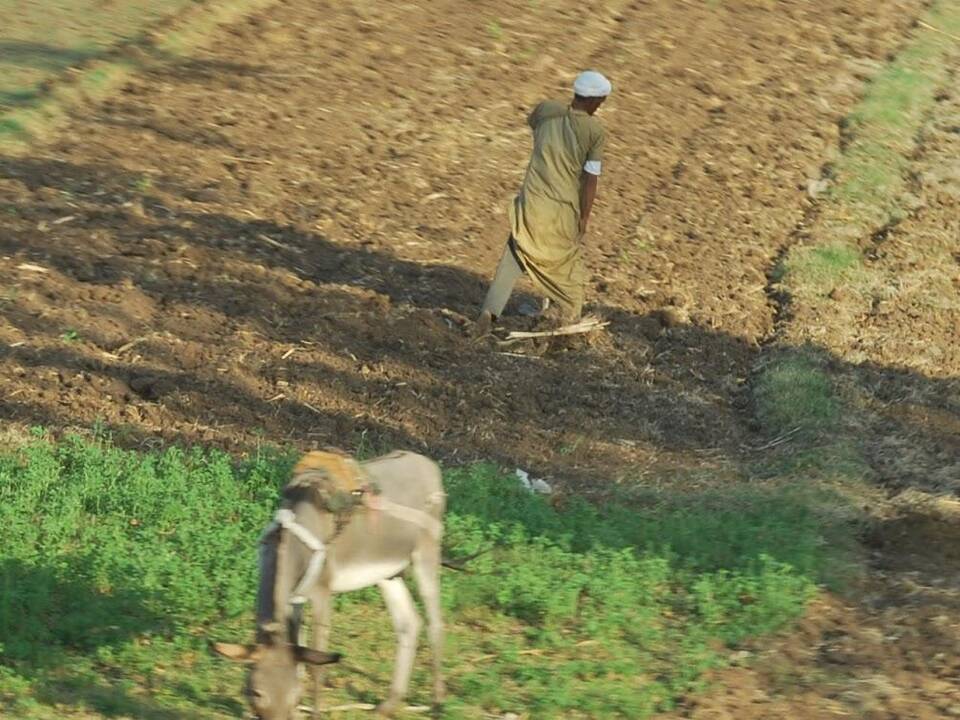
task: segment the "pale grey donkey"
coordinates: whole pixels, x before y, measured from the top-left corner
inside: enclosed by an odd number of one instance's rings
[[[426,612],[433,657],[433,694],[436,705],[442,703],[444,691],[441,669],[443,636],[440,601],[441,538],[445,499],[439,466],[427,457],[409,452],[395,452],[360,464],[338,451],[314,451],[304,456],[294,468],[291,481],[283,488],[281,505],[272,524],[262,534],[260,548],[260,580],[256,606],[256,645],[212,644],[218,654],[251,664],[246,691],[253,711],[260,720],[289,720],[294,717],[301,697],[298,668],[302,662],[314,666],[314,716],[317,717],[322,665],[337,662],[341,656],[328,652],[332,594],[379,585],[398,636],[395,663],[389,694],[376,711],[386,716],[398,709],[408,690],[421,621],[401,573],[411,565]],[[313,614],[312,648],[303,647],[299,642],[303,603],[310,601]]]

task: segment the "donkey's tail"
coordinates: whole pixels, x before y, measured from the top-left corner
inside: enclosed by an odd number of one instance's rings
[[[479,557],[492,551],[493,548],[487,548],[465,557],[453,560],[448,558],[442,557],[441,560],[441,566],[459,572],[469,573],[470,571],[466,568],[466,564]]]

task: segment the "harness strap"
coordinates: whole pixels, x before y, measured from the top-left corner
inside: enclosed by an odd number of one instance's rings
[[[327,552],[327,546],[309,530],[297,522],[294,512],[288,508],[280,508],[276,513],[274,520],[261,536],[261,542],[278,527],[288,530],[308,548],[312,551],[307,569],[294,589],[289,601],[291,605],[302,607],[307,599],[304,593],[315,583],[322,571]],[[434,540],[440,540],[442,533],[442,522],[421,510],[390,501],[382,496],[376,496],[376,500],[371,504],[371,508],[382,511],[398,519],[417,525],[433,536]],[[440,491],[428,497],[428,502],[433,505],[443,502],[445,495]]]
[[[307,569],[294,590],[289,601],[292,605],[301,606],[306,602],[305,591],[316,582],[322,570],[326,555],[326,545],[305,527],[296,522],[296,515],[289,508],[282,508],[277,511],[274,522],[278,526],[290,531],[307,547],[313,551]]]
[[[398,519],[417,525],[434,537],[438,541],[442,534],[442,523],[434,517],[421,510],[396,503],[382,496],[377,496],[375,500],[371,500],[371,509],[379,510]]]

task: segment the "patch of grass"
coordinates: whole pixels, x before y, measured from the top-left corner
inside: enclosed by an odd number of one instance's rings
[[[863,98],[845,122],[849,143],[835,168],[837,180],[831,192],[833,202],[843,204],[847,217],[851,214],[876,228],[898,219],[898,208],[907,183],[906,171],[918,132],[938,90],[948,79],[949,66],[944,60],[953,43],[948,33],[960,32],[960,10],[950,1],[934,4],[926,19],[927,23],[944,31],[938,32],[921,26],[914,40],[871,81]]]
[[[148,175],[142,175],[134,182],[133,186],[135,191],[141,194],[144,194],[150,191],[153,186],[153,179]]]
[[[60,339],[64,342],[70,343],[80,341],[80,335],[78,331],[74,329],[68,329],[60,335]]]
[[[863,266],[861,253],[857,247],[841,242],[835,242],[828,244],[796,247],[775,270],[772,278],[777,282],[789,277],[788,282],[795,290],[799,288],[809,291],[825,294],[845,281],[854,284],[858,282]]]
[[[761,367],[752,388],[756,419],[771,442],[744,470],[757,481],[772,481],[782,485],[818,489],[817,514],[823,520],[824,540],[837,550],[837,561],[820,568],[818,578],[833,591],[845,592],[852,588],[862,575],[862,552],[857,539],[868,523],[865,508],[876,503],[875,474],[864,455],[862,441],[853,426],[855,416],[829,367],[813,351],[793,349],[779,353]]]
[[[527,48],[521,48],[510,53],[511,59],[517,62],[524,63],[528,63],[536,57],[536,49],[531,47]]]
[[[938,89],[949,84],[950,56],[957,51],[956,35],[960,34],[960,5],[945,0],[933,3],[902,52],[878,73],[866,87],[863,97],[844,124],[843,153],[830,167],[831,190],[821,203],[810,243],[797,244],[779,261],[771,276],[789,302],[790,317],[782,328],[784,338],[818,340],[846,357],[858,315],[869,310],[869,298],[893,283],[877,265],[863,262],[862,248],[869,246],[878,231],[892,227],[907,215],[909,171],[920,132],[935,103]],[[779,353],[761,368],[753,389],[757,418],[770,438],[792,433],[787,441],[768,453],[751,471],[762,476],[832,484],[853,498],[869,494],[874,473],[865,458],[859,426],[868,426],[863,411],[843,388],[843,380],[814,354],[794,347]],[[832,293],[833,289],[854,291]]]
[[[0,117],[0,135],[6,134],[13,135],[23,135],[25,132],[24,126],[19,121],[9,118],[4,118]]]
[[[0,306],[4,306],[12,304],[16,301],[20,293],[19,289],[15,288],[5,288],[0,291]]]
[[[39,91],[35,89],[20,89],[18,90],[4,91],[0,89],[0,106],[10,106],[28,103],[39,97]]]
[[[620,262],[629,263],[634,261],[635,255],[640,255],[645,254],[654,249],[653,239],[648,235],[643,236],[636,236],[631,244],[623,246],[619,253]]]
[[[778,628],[798,616],[838,552],[811,495],[794,490],[745,489],[689,496],[652,493],[630,503],[611,502],[601,508],[572,497],[561,508],[525,490],[491,464],[447,469],[446,553],[453,558],[489,549],[470,564],[471,574],[444,573],[443,596],[448,632],[449,717],[478,718],[510,711],[540,717],[642,717],[673,706],[677,698],[702,687],[704,670],[725,663],[725,647]],[[0,709],[28,719],[61,717],[65,709],[151,719],[241,717],[242,668],[212,659],[205,649],[206,638],[248,640],[252,631],[251,609],[256,585],[256,539],[272,513],[294,458],[265,449],[248,460],[235,460],[220,452],[172,449],[144,454],[118,449],[104,439],[52,442],[39,436],[25,446],[0,451],[0,541],[4,548],[0,602]],[[375,591],[339,596],[332,646],[348,654],[327,703],[382,697],[392,665],[393,632]],[[427,700],[427,664],[418,662],[411,701]],[[365,668],[372,678],[350,673],[350,665]]]
[[[754,396],[757,419],[770,435],[782,435],[788,433],[797,433],[808,439],[828,434],[837,428],[841,410],[830,377],[823,367],[810,357],[796,353],[784,355],[773,360],[762,369],[754,386]]]
[[[87,76],[87,81],[91,87],[96,88],[102,87],[110,82],[112,78],[111,74],[108,70],[101,68],[94,69]]]
[[[227,2],[191,2],[187,0],[160,0],[116,5],[95,0],[56,0],[52,2],[24,4],[10,0],[0,0],[0,14],[5,20],[4,30],[0,32],[0,143],[4,152],[21,154],[30,151],[30,143],[51,133],[66,120],[69,110],[106,97],[115,91],[138,65],[110,52],[143,36],[146,31],[163,23],[163,30],[153,41],[151,51],[161,58],[174,59],[188,55],[190,51],[208,41],[212,30],[268,4],[271,0],[231,0]],[[50,16],[57,17],[56,33],[51,34]]]
[[[946,43],[931,35],[930,41],[912,45],[898,58],[887,66],[871,81],[867,93],[848,118],[847,125],[854,133],[863,135],[884,133],[892,139],[909,136],[926,111],[928,100],[936,90],[938,79],[931,64]]]
[[[752,476],[758,479],[783,478],[797,478],[823,480],[836,480],[856,485],[873,474],[859,447],[847,437],[817,444],[786,445],[781,452],[769,455],[749,468]]]
[[[560,447],[558,452],[562,455],[569,455],[575,453],[576,451],[584,441],[584,436],[578,434],[572,441]]]
[[[908,46],[870,81],[862,99],[845,122],[845,145],[843,153],[832,167],[833,183],[821,210],[819,223],[823,240],[819,247],[798,246],[790,252],[782,266],[782,282],[793,297],[807,294],[822,295],[860,266],[856,243],[868,239],[875,230],[900,222],[905,215],[903,199],[907,191],[910,158],[926,115],[934,104],[937,91],[949,81],[950,64],[945,60],[956,44],[952,37],[960,34],[960,6],[947,0],[933,4]]]
[[[491,38],[498,41],[504,38],[504,30],[502,26],[499,22],[494,20],[489,22],[487,25],[487,31]]]
[[[190,707],[190,717],[214,717],[202,704],[184,703],[178,685],[198,685],[208,704],[222,691],[217,675],[238,679],[232,668],[217,667],[202,651],[197,629],[244,613],[250,606],[249,588],[256,573],[248,555],[250,538],[270,513],[279,479],[263,473],[282,472],[284,465],[259,458],[237,467],[226,456],[174,451],[144,457],[99,443],[72,439],[56,446],[43,441],[0,454],[0,533],[5,550],[0,566],[0,634],[6,675],[0,680],[0,706],[15,717],[55,717],[54,704],[66,702],[79,709],[138,717],[175,717],[170,709]],[[11,693],[11,682],[22,689]],[[141,695],[155,686],[148,699]]]
[[[649,238],[642,238],[638,237],[634,239],[633,246],[636,251],[643,253],[652,251],[654,248],[653,240]]]

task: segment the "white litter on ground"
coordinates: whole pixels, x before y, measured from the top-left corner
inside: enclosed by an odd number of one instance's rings
[[[515,473],[521,484],[527,491],[543,494],[552,494],[552,487],[545,481],[538,478],[530,478],[529,473],[521,469],[517,468]]]

